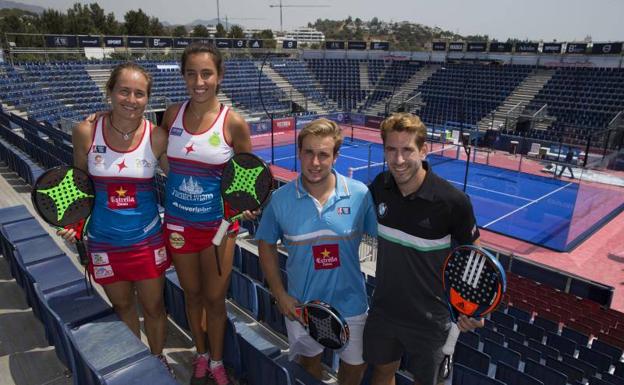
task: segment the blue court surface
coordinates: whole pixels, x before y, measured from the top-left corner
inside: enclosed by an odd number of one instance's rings
[[[466,191],[472,202],[479,227],[485,229],[551,249],[559,251],[569,251],[618,212],[621,208],[592,219],[582,218],[574,211],[577,203],[586,205],[588,202],[576,202],[579,195],[579,183],[515,171],[482,164],[470,163]],[[349,175],[349,168],[355,169],[353,177],[366,183],[372,180],[383,168],[383,150],[382,145],[358,141],[352,142],[348,138],[343,145],[335,168],[340,174]],[[461,190],[464,184],[465,161],[457,158],[457,147],[452,147],[442,153],[429,153],[428,159],[434,171]],[[299,161],[295,157],[295,144],[274,148],[274,164],[290,170],[299,170]],[[271,158],[271,148],[254,151],[269,163]],[[367,168],[370,158],[375,167]]]

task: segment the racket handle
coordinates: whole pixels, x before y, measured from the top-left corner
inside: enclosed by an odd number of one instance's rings
[[[442,351],[445,355],[450,356],[454,353],[455,346],[458,338],[460,334],[460,330],[456,323],[452,322],[446,341],[442,348]]]
[[[212,242],[215,246],[219,246],[220,245],[225,234],[230,224],[230,222],[224,219],[222,219],[222,221],[218,229],[213,238]]]
[[[87,266],[89,264],[89,260],[85,244],[82,240],[77,240],[76,245],[77,250],[79,257],[80,264],[83,266]]]

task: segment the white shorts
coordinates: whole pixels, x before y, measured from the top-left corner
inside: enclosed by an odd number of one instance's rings
[[[359,365],[364,363],[363,356],[363,334],[367,313],[360,314],[360,315],[344,318],[348,325],[350,334],[347,344],[341,349],[336,352],[342,361],[351,365]],[[297,356],[301,355],[305,357],[313,357],[322,353],[324,349],[322,345],[310,337],[302,325],[297,321],[292,321],[287,318],[285,319],[288,336],[289,346],[289,359],[294,360]]]

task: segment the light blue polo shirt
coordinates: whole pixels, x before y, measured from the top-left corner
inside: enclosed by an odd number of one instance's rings
[[[319,212],[314,198],[305,190],[301,181],[301,176],[275,191],[270,202],[264,210],[256,234],[256,239],[275,245],[280,238],[288,251],[287,267],[289,294],[302,303],[311,300],[321,300],[331,305],[339,311],[343,317],[352,317],[366,312],[368,306],[364,280],[360,268],[358,251],[363,232],[373,236],[377,236],[377,224],[373,201],[367,187],[361,182],[342,176],[334,171],[336,178],[336,187],[334,192]]]

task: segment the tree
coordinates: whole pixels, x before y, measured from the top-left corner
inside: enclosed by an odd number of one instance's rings
[[[111,12],[112,13],[107,14],[105,22],[103,28],[101,32],[106,35],[112,35],[119,34],[121,29],[119,22],[116,19],[115,15]]]
[[[93,19],[89,6],[78,3],[75,3],[72,8],[67,9],[67,27],[65,33],[72,34],[96,34],[99,32]]]
[[[236,39],[245,38],[244,33],[241,27],[237,25],[233,25],[230,29],[230,31],[228,35],[229,38],[238,38]]]
[[[218,23],[216,27],[216,32],[215,36],[218,37],[226,37],[226,32],[224,26],[220,23]]]
[[[147,14],[145,14],[139,7],[138,11],[131,10],[127,12],[124,16],[124,30],[127,35],[136,36],[145,36],[150,34],[150,20]]]
[[[187,31],[185,26],[181,25],[177,25],[179,26],[175,26],[172,31],[172,35],[178,37],[182,37],[187,35]]]
[[[209,37],[209,32],[207,28],[204,25],[198,24],[194,26],[192,32],[191,31],[192,36],[197,37]]]
[[[153,36],[161,36],[165,34],[164,31],[165,33],[164,27],[157,17],[151,17],[149,22],[149,26],[150,34]]]
[[[40,18],[40,29],[42,33],[47,34],[63,34],[66,28],[67,18],[65,14],[59,11],[51,9],[48,9],[43,11]]]

